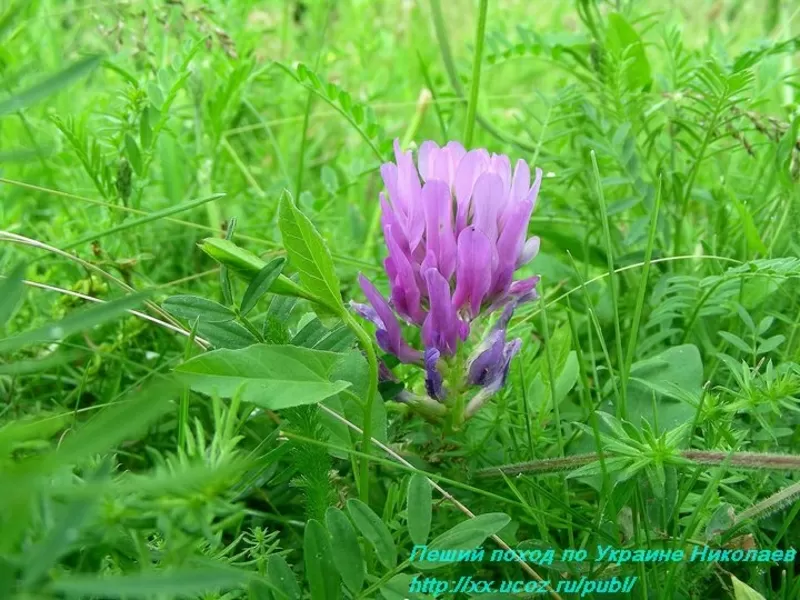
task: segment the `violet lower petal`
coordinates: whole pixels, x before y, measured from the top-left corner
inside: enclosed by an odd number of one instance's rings
[[[461,329],[458,316],[452,304],[449,283],[436,269],[429,269],[422,274],[427,283],[430,306],[429,311],[422,328],[422,338],[426,348],[435,348],[443,354],[449,356],[455,354],[457,347],[459,335]]]
[[[500,375],[504,364],[503,354],[505,331],[501,330],[495,330],[488,337],[478,348],[474,356],[468,362],[468,371],[467,380],[470,385],[477,385],[484,386]]]
[[[371,322],[377,327],[384,329],[384,324],[373,307],[369,305],[355,302],[351,300],[349,304],[350,304],[351,309],[364,319]]]
[[[421,294],[412,262],[409,256],[400,246],[397,240],[392,234],[391,227],[387,227],[386,241],[389,249],[389,257],[391,261],[392,278],[391,282],[391,299],[397,311],[414,323],[420,324],[424,318],[424,313],[420,306]]]
[[[440,400],[444,399],[445,395],[443,384],[443,378],[438,368],[438,363],[441,353],[436,348],[430,348],[424,352],[424,364],[426,372],[425,385],[427,394],[432,398],[436,400]]]
[[[534,276],[526,279],[515,281],[509,288],[508,295],[514,300],[515,306],[534,300],[538,298],[536,287],[540,280],[540,276]]]
[[[403,338],[401,329],[397,318],[388,303],[370,280],[360,274],[359,283],[373,310],[374,315],[368,311],[364,312],[373,318],[369,319],[377,326],[376,339],[380,347],[386,352],[393,354],[403,362],[410,363],[420,361],[421,353],[411,348]]]
[[[498,269],[494,277],[491,290],[492,294],[500,294],[505,292],[511,283],[517,264],[517,259],[524,247],[525,237],[533,206],[526,200],[518,203],[510,212],[509,218],[497,241],[497,250],[500,262]]]

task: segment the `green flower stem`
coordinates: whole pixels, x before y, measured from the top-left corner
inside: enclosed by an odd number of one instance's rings
[[[435,32],[449,82],[456,94],[462,101],[466,101],[463,87],[460,81],[450,47],[439,0],[430,0],[431,10]],[[540,149],[536,144],[516,137],[511,134],[496,127],[478,112],[476,108],[475,120],[484,130],[494,137],[502,141],[516,146],[525,152],[538,153]]]
[[[369,504],[369,485],[370,481],[369,470],[369,459],[372,437],[371,433],[372,427],[372,416],[374,403],[378,394],[378,359],[371,338],[363,328],[348,312],[342,314],[344,321],[355,334],[362,349],[365,353],[369,370],[368,374],[369,384],[364,409],[363,428],[361,452],[363,453],[358,475],[359,496],[362,502]]]
[[[471,146],[476,117],[480,83],[482,55],[483,49],[488,7],[488,0],[480,0],[473,61],[472,78],[470,84],[470,93],[467,110],[467,116],[464,135],[464,144],[467,149]]]

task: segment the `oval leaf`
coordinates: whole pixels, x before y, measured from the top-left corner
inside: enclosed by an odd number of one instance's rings
[[[336,552],[332,554],[333,561],[340,574],[345,585],[353,592],[357,594],[362,588],[365,577],[365,565],[356,532],[347,516],[340,510],[334,507],[329,507],[326,513],[325,518],[327,528],[336,544]]]
[[[765,600],[764,596],[731,574],[731,579],[733,587],[734,597],[735,600]]]
[[[214,351],[193,358],[176,368],[194,391],[229,398],[240,392],[242,400],[273,410],[319,402],[346,389],[350,384],[345,381],[331,381],[327,378],[340,358],[339,354],[291,346],[255,344],[243,349],[233,350],[226,349]]]
[[[435,539],[428,547],[428,550],[460,550],[479,547],[489,536],[497,533],[511,521],[510,517],[503,513],[487,513],[460,523]],[[452,562],[414,562],[417,568],[423,570],[431,570],[453,563]]]
[[[163,308],[174,315],[192,321],[198,317],[202,321],[210,323],[216,323],[229,321],[234,319],[235,315],[230,309],[216,302],[201,297],[189,295],[178,295],[167,298],[163,303]]]
[[[354,522],[361,533],[375,549],[378,560],[386,567],[390,569],[396,567],[397,557],[397,549],[389,531],[382,519],[376,514],[364,503],[356,499],[350,499],[347,503],[347,509]]]
[[[331,548],[329,536],[323,525],[318,521],[312,519],[307,522],[304,538],[304,556],[306,577],[309,583],[312,600],[338,600],[340,589],[339,577],[331,558]]]
[[[410,479],[408,488],[407,503],[408,526],[410,537],[415,544],[425,544],[429,536],[432,516],[432,491],[430,483],[424,475],[416,473]]]
[[[339,282],[329,250],[318,232],[311,222],[295,205],[289,195],[285,193],[281,200],[279,212],[279,225],[288,256],[299,273],[301,281],[324,305],[338,313],[344,312],[341,296]]]
[[[270,582],[287,600],[300,600],[302,593],[292,570],[282,556],[274,554],[269,557],[267,564],[267,575]]]

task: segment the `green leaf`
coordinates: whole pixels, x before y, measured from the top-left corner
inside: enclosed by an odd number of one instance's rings
[[[767,353],[772,351],[778,348],[786,339],[784,335],[780,334],[771,337],[763,341],[758,347],[756,351],[758,355]]]
[[[1,330],[11,317],[19,304],[22,298],[24,291],[24,275],[27,267],[24,263],[17,266],[6,279],[0,279],[0,328]]]
[[[397,548],[387,527],[383,520],[364,503],[357,499],[352,498],[347,501],[347,509],[356,526],[361,533],[374,548],[378,559],[386,568],[391,569],[395,567],[397,562]]]
[[[202,321],[212,323],[217,323],[229,321],[235,319],[235,314],[228,308],[216,302],[201,297],[189,295],[176,295],[168,298],[162,304],[163,308],[175,316],[186,319],[191,322],[198,318]]]
[[[125,134],[125,146],[128,159],[135,173],[138,175],[142,175],[143,166],[141,152],[136,141],[130,133]]]
[[[228,267],[235,273],[250,281],[266,266],[266,262],[247,250],[241,248],[231,241],[219,238],[207,238],[198,244],[200,249],[221,264]],[[279,275],[271,287],[270,292],[276,294],[314,300],[314,295],[283,275]]]
[[[97,497],[89,499],[82,499],[63,506],[57,507],[51,517],[54,522],[47,534],[26,550],[24,574],[21,582],[23,587],[31,586],[45,576],[48,570],[56,566],[60,559],[70,551],[98,507]]]
[[[741,581],[733,575],[731,575],[731,579],[735,600],[765,600],[764,596],[746,584]]]
[[[291,346],[257,344],[238,350],[217,350],[192,358],[175,369],[189,384],[194,391],[229,398],[240,392],[242,400],[273,410],[317,403],[346,389],[351,383],[344,381],[332,381],[328,378],[341,355],[333,353]]]
[[[338,574],[332,560],[332,551],[328,534],[324,527],[319,521],[312,519],[306,523],[303,547],[306,577],[309,583],[312,600],[339,600],[340,594],[340,583]]]
[[[272,585],[283,594],[287,600],[300,600],[302,593],[301,589],[292,570],[282,556],[274,554],[269,557],[267,564],[267,576]]]
[[[89,596],[129,600],[138,598],[147,599],[157,596],[176,597],[195,596],[220,590],[239,588],[253,578],[253,573],[229,567],[222,567],[211,563],[201,568],[186,568],[157,571],[151,570],[134,574],[96,577],[84,575],[61,576],[46,587],[47,591],[78,598]]]
[[[727,530],[735,524],[735,512],[733,508],[730,504],[722,503],[715,511],[710,518],[706,526],[705,533],[705,537],[706,541],[710,541],[715,537]]]
[[[557,402],[563,398],[569,390],[564,391],[571,378],[573,386],[577,378],[577,360],[576,358],[572,369],[565,381],[561,382],[561,390],[559,390],[560,377],[565,368],[571,352],[572,336],[569,326],[565,325],[557,329],[551,336],[550,341],[551,350],[550,355],[553,361],[552,370],[555,376],[556,398]],[[552,398],[550,389],[551,385],[548,366],[547,367],[548,354],[543,352],[538,361],[538,367],[544,387],[543,395],[544,401],[551,411]],[[558,396],[559,391],[563,391],[563,397]]]
[[[91,56],[73,64],[55,75],[31,87],[0,102],[0,117],[27,107],[55,93],[64,87],[85,76],[99,65],[103,58],[99,56]]]
[[[299,272],[301,281],[309,290],[318,297],[320,302],[338,314],[345,312],[341,297],[339,282],[330,253],[322,238],[311,222],[295,205],[288,193],[284,193],[280,203],[279,216],[279,225],[288,256]]]
[[[139,129],[139,139],[142,148],[149,149],[152,143],[152,131],[149,118],[150,112],[149,108],[146,107],[140,114]]]
[[[347,516],[341,510],[330,506],[326,512],[325,519],[327,528],[336,545],[336,550],[332,556],[333,561],[340,574],[345,585],[356,595],[363,586],[366,574],[365,565],[356,532]]]
[[[728,195],[729,199],[736,209],[741,223],[744,235],[750,250],[754,250],[763,255],[769,254],[769,251],[761,239],[752,214],[745,203],[739,200],[735,193],[729,190]]]
[[[223,349],[242,349],[252,345],[258,342],[254,335],[243,326],[237,322],[233,321],[229,321],[217,323],[201,321],[197,327],[197,334],[206,339],[211,343],[214,348]]]
[[[648,88],[651,83],[651,70],[641,38],[620,13],[611,13],[608,17],[607,48],[627,63],[625,71],[628,84],[631,88]]]
[[[659,429],[662,431],[674,428],[681,424],[691,420],[695,413],[696,408],[686,401],[688,397],[699,398],[703,382],[703,367],[701,355],[697,347],[691,344],[687,344],[670,348],[660,354],[633,364],[631,368],[631,379],[628,386],[628,420],[638,427],[643,419],[653,423],[653,394],[656,393],[656,406]],[[614,408],[606,404],[604,410],[613,413]]]
[[[150,385],[103,410],[74,433],[65,437],[59,448],[43,458],[44,462],[59,465],[76,464],[88,457],[106,452],[126,440],[135,439],[160,417],[173,408],[171,401],[176,395],[180,387],[175,381],[168,381]]]
[[[276,280],[281,274],[282,269],[286,261],[285,257],[277,257],[264,266],[253,279],[245,292],[240,305],[240,313],[244,316],[248,314],[255,306],[260,298],[269,291]]]
[[[441,535],[434,539],[428,547],[428,551],[433,550],[439,551],[456,549],[460,550],[479,547],[489,537],[495,534],[509,524],[512,518],[503,513],[487,513],[460,523]],[[414,562],[417,569],[424,570],[431,570],[453,563],[452,562]]]
[[[380,588],[380,592],[385,600],[415,600],[423,598],[430,598],[430,596],[419,593],[411,592],[411,588],[412,582],[417,576],[406,573],[402,573],[395,576],[387,582]],[[481,598],[485,595],[482,593]]]
[[[747,354],[752,353],[752,348],[743,340],[734,334],[729,332],[723,331],[719,331],[718,335],[738,349]]]
[[[158,140],[158,155],[160,163],[162,176],[162,189],[165,196],[173,204],[178,204],[185,198],[187,183],[187,161],[184,156],[182,148],[172,135],[162,132]]]
[[[411,539],[415,544],[422,545],[426,543],[429,536],[432,517],[432,488],[426,476],[416,472],[410,479],[408,488],[407,501],[408,528]]]
[[[114,301],[92,306],[76,312],[55,323],[51,323],[30,331],[19,334],[13,337],[0,340],[0,352],[7,352],[16,350],[30,344],[56,342],[77,333],[116,319],[134,307],[142,303],[149,294],[145,292],[140,292]]]

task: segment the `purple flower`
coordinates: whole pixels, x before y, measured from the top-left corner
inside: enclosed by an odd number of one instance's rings
[[[411,348],[403,338],[399,323],[391,308],[381,294],[368,279],[360,274],[359,282],[371,306],[351,302],[352,308],[364,318],[374,323],[377,327],[376,338],[378,344],[384,351],[395,355],[403,362],[418,362],[421,358],[421,353]]]
[[[353,304],[360,315],[376,324],[379,347],[406,362],[422,363],[426,371],[426,392],[437,401],[446,396],[439,362],[457,360],[463,342],[468,338],[473,319],[504,307],[505,311],[481,347],[469,361],[466,384],[481,386],[481,393],[502,388],[511,358],[519,349],[520,341],[505,342],[505,329],[515,307],[536,297],[537,276],[514,282],[515,271],[532,260],[539,251],[539,237],[527,237],[529,221],[536,203],[543,172],[537,168],[532,182],[529,166],[521,159],[512,168],[510,158],[480,149],[468,151],[455,141],[441,147],[430,140],[420,144],[416,166],[411,152],[403,152],[395,140],[393,161],[381,166],[381,175],[387,192],[380,194],[381,223],[388,252],[384,265],[390,288],[388,303],[367,279],[360,275],[360,283],[371,306]],[[397,316],[420,329],[424,353],[410,347],[403,337]]]

